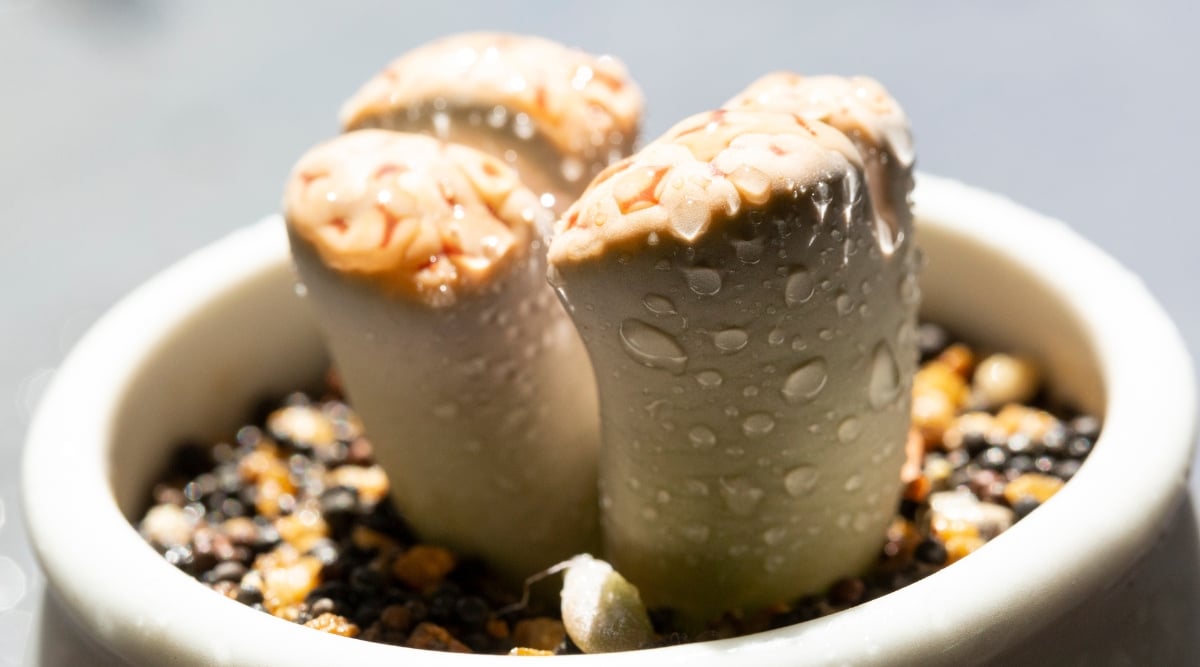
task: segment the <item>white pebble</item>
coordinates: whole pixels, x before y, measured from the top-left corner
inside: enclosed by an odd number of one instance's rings
[[[565,575],[561,598],[562,619],[567,633],[575,644],[585,653],[600,653],[633,650],[646,646],[653,639],[653,629],[637,589],[605,562],[584,554],[571,559]]]
[[[993,354],[981,361],[975,371],[973,381],[973,394],[986,408],[994,409],[1010,403],[1023,403],[1032,399],[1037,392],[1040,381],[1040,374],[1036,365],[1028,359],[1002,354]]]
[[[142,521],[139,530],[146,539],[157,545],[167,548],[174,546],[186,545],[191,541],[193,533],[193,525],[181,508],[175,505],[163,504],[150,509]]]
[[[953,491],[945,491],[932,494],[929,499],[930,521],[935,527],[940,524],[946,525],[962,522],[975,526],[983,539],[991,539],[1011,527],[1015,520],[1015,514],[1011,509],[994,503],[980,501],[967,489],[958,489]]]

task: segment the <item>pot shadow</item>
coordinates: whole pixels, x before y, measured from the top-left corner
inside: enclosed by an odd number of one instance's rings
[[[1081,604],[1019,644],[1004,651],[986,664],[996,665],[1088,665],[1200,665],[1200,534],[1192,492],[1187,494],[1158,541],[1129,571],[1104,590]],[[1105,554],[1097,553],[1095,558],[1104,558]]]
[[[74,667],[82,664],[91,667],[125,667],[129,664],[104,648],[80,627],[58,597],[46,586],[42,590],[39,602],[40,611],[36,617],[33,633],[29,643],[24,664],[28,667]]]

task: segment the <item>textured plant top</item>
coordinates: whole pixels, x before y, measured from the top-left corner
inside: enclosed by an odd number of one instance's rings
[[[535,234],[535,225],[547,215],[531,192],[522,186],[513,170],[496,159],[468,147],[444,143],[428,137],[377,130],[363,130],[339,136],[308,151],[295,166],[285,189],[284,211],[292,232],[314,247],[323,262],[332,269],[376,282],[389,292],[414,298],[434,306],[450,305],[458,295],[475,290],[490,282],[514,256],[523,256]]]
[[[797,196],[801,188],[814,187],[840,174],[856,180],[863,165],[857,149],[841,132],[823,123],[788,113],[719,110],[693,116],[681,122],[634,156],[613,165],[600,174],[556,226],[549,260],[555,264],[584,261],[605,254],[607,248],[645,239],[652,245],[665,234],[691,244],[710,230],[714,221],[736,215],[745,208],[764,207],[775,198]]]
[[[594,56],[546,39],[498,33],[482,32],[457,35],[429,43],[400,57],[369,82],[341,108],[341,121],[346,128],[358,128],[372,118],[423,104],[444,105],[448,107],[500,107],[502,111],[526,115],[528,122],[565,154],[578,154],[635,135],[643,104],[642,92],[631,80],[623,64],[611,56]]]
[[[760,78],[724,105],[728,109],[780,111],[800,114],[804,119],[824,122],[846,133],[853,141],[881,149],[889,149],[902,167],[910,167],[915,157],[907,117],[899,105],[877,81],[869,77],[803,76],[789,72],[774,72]]]

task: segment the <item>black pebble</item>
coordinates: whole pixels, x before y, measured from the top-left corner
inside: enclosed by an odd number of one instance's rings
[[[926,539],[918,544],[914,552],[915,558],[921,562],[934,565],[943,565],[949,557],[945,547],[939,540],[933,539]]]
[[[1094,444],[1091,438],[1081,435],[1077,435],[1068,441],[1066,450],[1066,454],[1072,458],[1080,459],[1084,458],[1090,454]]]
[[[1050,473],[1064,481],[1069,481],[1078,471],[1082,464],[1081,460],[1073,459],[1066,459],[1056,463]]]
[[[261,605],[263,598],[262,592],[256,588],[251,588],[241,587],[238,591],[236,599],[243,604],[252,606]]]
[[[1017,500],[1012,506],[1012,508],[1017,519],[1022,519],[1035,509],[1041,505],[1035,498],[1028,496],[1024,496]]]
[[[247,568],[241,563],[234,561],[226,561],[217,564],[203,575],[203,580],[209,583],[215,583],[221,581],[240,581],[247,572]]]
[[[168,465],[169,474],[187,478],[191,478],[206,472],[212,467],[213,460],[209,448],[198,443],[188,442],[178,447],[172,452]]]
[[[458,599],[455,605],[455,610],[458,620],[465,625],[471,627],[480,627],[486,622],[489,614],[489,608],[486,602],[482,598],[475,596],[467,596]]]
[[[1101,422],[1096,418],[1089,415],[1083,415],[1072,419],[1069,423],[1069,428],[1077,434],[1093,441],[1099,437],[1101,428]]]
[[[985,470],[1001,471],[1009,461],[1009,453],[1003,447],[989,447],[975,457],[975,463]]]
[[[1011,471],[1017,475],[1034,471],[1034,461],[1033,457],[1023,454],[1010,457],[1006,468],[1006,472]]]
[[[976,456],[987,449],[991,445],[983,434],[974,432],[969,432],[962,435],[962,447],[970,457]]]

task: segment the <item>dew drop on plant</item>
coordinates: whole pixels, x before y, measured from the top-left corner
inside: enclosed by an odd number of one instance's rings
[[[671,300],[664,296],[653,294],[648,294],[643,299],[643,305],[651,312],[657,315],[667,315],[676,314],[675,306]]]
[[[764,491],[754,485],[752,481],[744,477],[734,477],[719,479],[720,493],[729,511],[738,516],[746,516],[752,514],[764,496]]]
[[[783,526],[776,526],[766,530],[762,535],[762,539],[767,546],[775,546],[782,542],[786,536],[787,528]]]
[[[621,323],[619,334],[622,344],[627,354],[634,360],[648,367],[666,370],[674,374],[680,374],[685,370],[688,359],[687,355],[674,337],[663,331],[636,319],[627,319]]]
[[[731,328],[716,333],[714,336],[714,345],[723,352],[728,353],[733,353],[742,350],[748,344],[749,338],[747,332],[738,328]]]
[[[840,316],[845,316],[851,313],[854,305],[853,300],[849,295],[844,292],[838,294],[835,300],[835,303],[837,311]]]
[[[780,328],[776,328],[768,333],[768,344],[772,346],[778,346],[783,344],[786,339],[786,333]]]
[[[827,365],[823,358],[816,358],[806,362],[797,368],[786,378],[780,391],[784,399],[790,404],[802,404],[812,400],[818,395],[825,386],[828,380]]]
[[[862,430],[862,426],[860,421],[854,417],[848,417],[839,423],[837,430],[837,437],[840,442],[845,443],[849,443],[855,440],[860,434]]]
[[[746,417],[742,424],[743,433],[750,438],[760,438],[765,436],[771,432],[775,426],[775,420],[769,415],[765,413],[755,413]]]
[[[694,543],[701,544],[708,540],[711,530],[707,525],[695,523],[682,526],[680,532],[684,538]]]
[[[880,409],[891,403],[899,397],[901,388],[898,366],[895,358],[884,342],[877,344],[873,352],[870,377],[868,387],[868,399],[871,406],[876,409]]]
[[[703,267],[684,270],[688,285],[691,290],[697,294],[705,296],[709,296],[717,294],[721,290],[722,284],[722,280],[719,272],[714,269]]]
[[[899,295],[902,302],[906,305],[912,306],[917,304],[920,300],[921,296],[921,292],[917,278],[915,273],[906,273],[902,279],[899,286]]]
[[[797,498],[802,497],[810,493],[815,487],[819,478],[819,472],[816,467],[809,465],[803,465],[792,469],[784,476],[784,485],[788,494]]]
[[[806,302],[813,296],[815,289],[813,278],[806,268],[797,268],[788,275],[785,285],[784,293],[785,303],[789,306],[795,306]]]
[[[735,247],[736,256],[742,263],[749,264],[756,264],[761,260],[763,253],[763,238],[757,238],[752,240],[737,240],[733,242]]]
[[[705,370],[697,373],[695,377],[698,384],[702,387],[707,389],[719,387],[723,381],[723,377],[718,371],[712,370]]]
[[[688,432],[688,438],[694,448],[701,449],[708,449],[714,446],[717,440],[716,436],[712,430],[704,426],[695,426]]]

